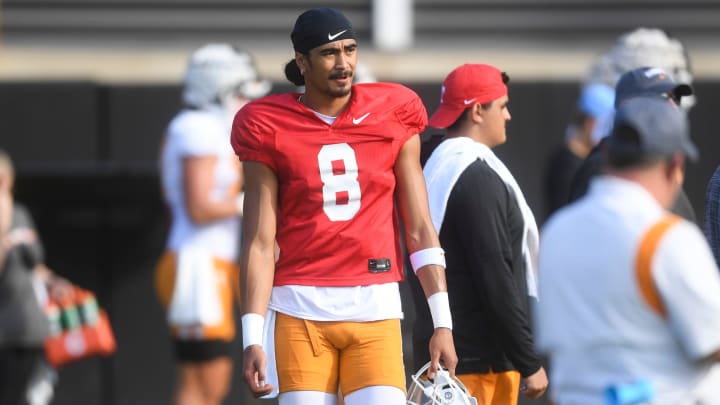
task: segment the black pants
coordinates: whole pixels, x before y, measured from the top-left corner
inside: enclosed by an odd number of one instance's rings
[[[28,385],[35,371],[41,363],[44,357],[43,349],[39,348],[0,348],[0,404],[5,405],[28,405],[26,396]]]

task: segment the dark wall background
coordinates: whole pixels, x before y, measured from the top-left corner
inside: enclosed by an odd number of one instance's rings
[[[0,148],[6,149],[15,160],[17,172],[16,197],[31,209],[46,247],[48,264],[58,272],[79,284],[97,292],[101,304],[109,312],[118,343],[118,353],[109,359],[89,359],[62,368],[54,404],[121,405],[166,404],[170,402],[174,377],[170,342],[164,326],[164,316],[153,294],[153,265],[163,249],[167,220],[158,186],[156,159],[164,128],[179,107],[180,87],[171,85],[100,85],[88,82],[0,83]],[[513,82],[510,87],[510,108],[513,118],[508,127],[508,142],[497,150],[516,176],[537,216],[543,219],[542,172],[551,148],[560,142],[578,89],[575,82]],[[714,115],[720,108],[720,82],[703,81],[694,83],[699,103],[690,111],[694,138],[701,151],[701,161],[687,168],[686,189],[698,216],[702,219],[705,187],[720,158],[718,154],[720,140],[714,136]],[[435,83],[406,83],[420,94],[431,113],[439,101],[439,85]],[[240,404],[255,402],[247,399],[237,375],[228,403]]]

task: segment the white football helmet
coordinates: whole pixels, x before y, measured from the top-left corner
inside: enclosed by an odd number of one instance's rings
[[[213,43],[204,46],[194,51],[189,60],[184,79],[183,101],[187,104],[199,108],[203,108],[215,105],[225,106],[232,97],[241,97],[251,99],[262,97],[270,91],[271,83],[261,78],[256,68],[252,55],[245,51],[237,49],[229,44]]]
[[[451,378],[448,371],[441,368],[436,374],[434,379],[428,379],[423,376],[432,363],[428,362],[415,374],[411,378],[411,384],[407,394],[407,405],[477,405],[477,400],[469,394],[466,388],[460,380]]]
[[[594,61],[585,79],[585,85],[593,83],[602,83],[614,88],[620,76],[627,71],[644,66],[657,67],[666,71],[678,83],[692,85],[693,77],[690,68],[690,62],[686,50],[681,42],[677,38],[669,37],[662,29],[652,28],[637,28],[618,37],[612,47]],[[691,95],[682,97],[681,106],[688,111],[695,103],[695,97]]]

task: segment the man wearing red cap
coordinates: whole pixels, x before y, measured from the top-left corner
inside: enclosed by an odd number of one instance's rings
[[[418,134],[426,127],[427,115],[419,96],[403,86],[385,83],[352,84],[357,58],[357,41],[350,22],[339,11],[320,7],[299,15],[291,36],[296,57],[286,67],[286,75],[293,84],[305,86],[305,92],[267,96],[245,106],[235,117],[231,142],[245,169],[246,183],[241,270],[244,379],[255,396],[270,394],[278,383],[280,405],[335,405],[339,387],[346,405],[405,405],[405,381],[400,324],[402,313],[398,282],[403,278],[397,215],[404,221],[407,249],[414,254],[413,268],[423,286],[435,322],[433,335],[428,344],[432,367],[431,374],[437,372],[441,359],[452,375],[457,361],[451,333],[452,326],[444,273],[444,256],[430,218],[424,181],[419,163],[420,142]],[[272,365],[277,365],[277,383],[271,381]],[[275,261],[276,241],[280,254]]]
[[[447,256],[447,280],[451,311],[455,320],[454,339],[459,359],[456,374],[481,405],[508,405],[517,403],[520,392],[532,399],[540,397],[547,387],[547,378],[539,356],[535,353],[530,323],[528,295],[537,297],[534,273],[538,248],[538,232],[533,215],[517,183],[507,168],[490,149],[506,141],[505,123],[511,118],[508,108],[507,75],[490,65],[466,64],[452,71],[443,83],[440,106],[428,123],[435,128],[447,128],[445,137],[428,158],[424,168],[432,220]],[[422,293],[416,280],[410,277],[418,314],[414,332],[414,345],[421,348],[433,333],[428,313],[421,299]],[[427,355],[416,349],[415,356],[416,366],[426,361]]]

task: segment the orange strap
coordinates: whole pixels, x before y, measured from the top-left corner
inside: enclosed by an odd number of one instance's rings
[[[658,244],[662,237],[669,228],[680,221],[681,218],[675,215],[668,215],[656,223],[646,232],[641,241],[636,260],[636,275],[637,281],[641,294],[648,305],[657,313],[664,318],[666,317],[666,310],[663,304],[652,277],[652,261]]]

